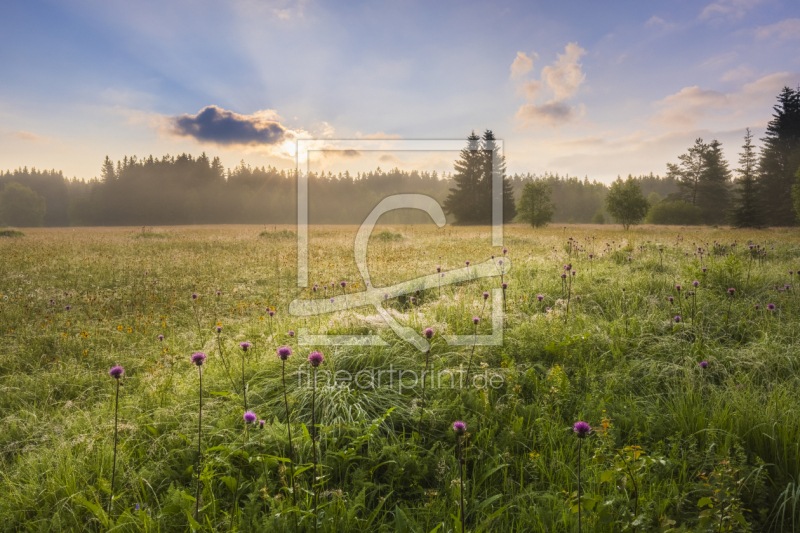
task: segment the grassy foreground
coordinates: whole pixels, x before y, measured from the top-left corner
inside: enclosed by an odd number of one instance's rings
[[[795,290],[800,262],[800,232],[793,230],[735,231],[704,228],[638,228],[629,232],[602,226],[505,227],[505,242],[511,259],[503,346],[477,346],[471,371],[485,378],[459,386],[459,379],[426,384],[424,417],[420,423],[421,387],[410,375],[425,368],[425,354],[398,339],[369,307],[299,320],[287,312],[292,299],[314,297],[313,290],[296,288],[296,245],[292,228],[202,227],[158,228],[151,234],[128,228],[30,229],[22,237],[0,240],[0,531],[187,531],[452,532],[465,531],[595,532],[642,531],[800,531],[800,297]],[[377,288],[504,255],[492,246],[488,228],[378,227],[368,249],[372,281]],[[473,316],[481,316],[477,334],[490,334],[490,299],[485,308],[482,293],[501,285],[497,277],[448,286],[386,301],[397,320],[418,330],[434,328],[429,370],[464,375],[473,347],[449,347],[442,334],[473,335]],[[325,298],[364,290],[351,253],[356,227],[313,227],[311,233],[309,280]],[[380,369],[388,377],[371,387],[321,378],[314,392],[318,473],[314,477],[308,352],[287,332],[306,327],[314,334],[381,334],[387,347],[322,347],[324,376],[345,376]],[[121,364],[116,474],[111,502],[116,383],[107,370]],[[278,347],[288,345],[295,352],[286,362],[286,385],[293,446],[290,450]],[[462,510],[455,420],[464,420],[464,516]],[[202,430],[198,457],[199,372],[189,358],[197,350],[209,355],[202,369]],[[572,430],[578,420],[589,422],[593,431],[581,441]],[[246,403],[265,426],[244,424]],[[576,272],[562,279],[566,263]]]

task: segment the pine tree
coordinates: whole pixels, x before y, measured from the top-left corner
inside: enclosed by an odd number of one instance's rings
[[[715,139],[707,145],[703,153],[703,165],[697,192],[697,205],[701,208],[705,224],[716,224],[724,221],[726,212],[729,208],[729,189],[731,182],[731,173],[722,152],[721,143]]]
[[[444,210],[455,217],[458,224],[472,224],[479,223],[481,194],[480,183],[484,168],[485,159],[481,151],[480,138],[473,131],[467,139],[467,146],[461,151],[460,158],[454,165],[455,173],[452,178],[455,182],[455,188],[451,189],[449,194],[444,203]]]
[[[506,166],[505,159],[496,143],[496,139],[492,131],[487,129],[482,136],[481,148],[484,156],[484,168],[480,183],[482,194],[480,202],[479,222],[488,224],[492,224],[493,184],[494,180],[502,180],[503,208],[503,223],[510,223],[516,215],[516,210],[513,193],[513,187],[506,175]]]
[[[739,175],[737,182],[736,196],[732,202],[733,208],[730,213],[729,220],[734,227],[745,228],[758,228],[763,226],[763,212],[760,200],[761,196],[757,179],[757,159],[754,147],[752,143],[752,135],[748,127],[745,136],[745,143],[742,147],[743,151],[740,153],[739,162],[740,167],[735,170]]]
[[[765,210],[768,214],[768,224],[775,226],[788,226],[795,225],[797,221],[792,198],[792,186],[795,180],[794,174],[800,163],[800,90],[794,90],[785,86],[778,98],[778,104],[773,108],[775,112],[767,127],[766,136],[761,139],[764,143],[762,150],[759,168],[759,183]]]
[[[700,185],[706,164],[706,156],[709,146],[703,142],[702,138],[697,138],[694,145],[686,153],[679,156],[680,164],[667,163],[668,169],[667,178],[675,179],[678,185],[680,194],[680,198],[694,205],[698,205],[698,194],[700,190]]]
[[[101,178],[103,182],[113,182],[116,176],[114,164],[107,155],[101,168]]]

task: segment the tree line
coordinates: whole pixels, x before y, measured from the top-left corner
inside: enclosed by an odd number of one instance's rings
[[[548,223],[605,223],[613,220],[625,224],[631,213],[620,214],[619,198],[625,198],[641,216],[630,223],[679,224],[731,224],[738,227],[796,226],[800,209],[800,91],[785,87],[779,95],[759,153],[747,129],[737,168],[731,169],[719,141],[699,139],[672,163],[668,163],[666,175],[629,176],[609,184],[556,174],[508,174],[492,130],[470,135],[451,173],[378,169],[362,173],[309,173],[309,222],[317,224],[360,224],[376,204],[387,195],[408,192],[427,194],[442,204],[451,222],[466,224],[490,224],[491,220],[491,182],[502,179],[503,221],[526,221],[536,226]],[[248,165],[243,161],[233,169],[226,169],[218,157],[210,158],[204,153],[199,156],[127,157],[115,163],[106,156],[99,177],[88,180],[67,179],[61,171],[22,168],[0,174],[0,224],[23,226],[155,225],[232,223],[279,224],[296,222],[296,171]],[[401,209],[383,216],[382,223],[408,223],[427,222],[427,214]]]

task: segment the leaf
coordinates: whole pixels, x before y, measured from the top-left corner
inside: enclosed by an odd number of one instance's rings
[[[109,528],[109,521],[108,517],[103,509],[97,504],[91,502],[81,496],[76,496],[75,500],[86,508],[102,523],[104,527]]]
[[[612,470],[608,470],[601,473],[600,478],[601,483],[608,482],[613,482],[615,472]]]
[[[711,498],[709,497],[704,497],[699,500],[697,505],[700,507],[703,507],[707,505],[710,507],[713,507],[713,502]]]
[[[202,528],[201,524],[196,521],[189,510],[186,510],[186,515],[190,525],[194,531],[200,530]]]

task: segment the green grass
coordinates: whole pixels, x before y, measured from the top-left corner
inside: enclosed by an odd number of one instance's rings
[[[24,233],[20,231],[16,230],[6,229],[2,229],[4,230],[0,230],[0,237],[6,237],[10,238],[15,237],[20,237],[24,236]]]
[[[588,421],[595,430],[582,444],[582,531],[727,531],[793,531],[800,526],[800,358],[798,354],[800,299],[793,288],[800,263],[800,232],[641,228],[626,233],[606,225],[543,229],[507,226],[504,235],[511,259],[503,346],[477,346],[472,372],[503,378],[499,388],[426,387],[425,416],[417,435],[421,387],[406,376],[403,388],[388,382],[388,370],[423,370],[425,355],[399,340],[368,307],[301,319],[287,313],[294,298],[335,297],[365,288],[351,253],[356,227],[310,227],[309,282],[319,290],[297,289],[295,233],[288,229],[267,233],[287,238],[255,238],[254,227],[200,227],[171,228],[168,240],[130,238],[130,229],[28,230],[24,245],[1,241],[0,312],[0,531],[190,531],[193,520],[197,457],[198,372],[188,359],[195,350],[209,354],[203,373],[202,487],[199,522],[206,531],[293,531],[295,513],[302,531],[314,531],[312,461],[307,353],[287,331],[308,328],[312,334],[381,334],[387,347],[320,347],[327,359],[321,368],[333,376],[383,370],[384,380],[369,390],[321,379],[316,394],[320,471],[319,532],[460,531],[454,420],[466,421],[465,502],[467,531],[573,532],[578,528],[576,508],[578,441],[571,429],[576,420]],[[489,228],[436,228],[413,226],[413,238],[371,239],[368,257],[372,285],[379,287],[503,255],[491,242]],[[430,360],[433,374],[465,368],[472,348],[447,346],[442,334],[473,334],[472,317],[482,314],[482,292],[501,285],[498,277],[422,291],[413,305],[403,297],[385,302],[400,322],[416,329],[435,328]],[[287,363],[287,384],[298,485],[298,509],[292,508],[286,459],[289,455],[280,364],[274,350],[284,344],[296,352]],[[121,386],[118,460],[111,518],[107,516],[113,452],[114,381],[106,372],[116,363],[126,367]],[[264,429],[243,427],[243,378],[249,408],[266,421]],[[576,272],[568,295],[560,276],[566,263]],[[751,258],[748,243],[767,248],[767,258]],[[477,333],[492,329],[487,305]],[[707,242],[711,251],[701,259],[693,253]],[[238,348],[245,339],[254,345],[246,354]],[[698,280],[696,300],[685,295]]]

